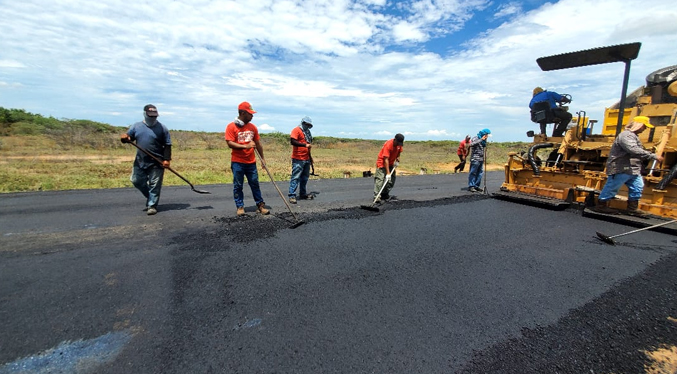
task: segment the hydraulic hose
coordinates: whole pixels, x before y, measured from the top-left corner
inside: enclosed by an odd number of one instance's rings
[[[668,184],[677,176],[677,164],[675,164],[670,170],[668,174],[666,174],[656,187],[656,189],[660,190],[664,190],[666,189]]]
[[[531,165],[534,172],[534,175],[539,176],[540,174],[540,169],[534,159],[534,154],[536,150],[543,148],[548,148],[553,147],[553,143],[538,143],[540,144],[536,144],[529,148],[528,155],[528,160]]]

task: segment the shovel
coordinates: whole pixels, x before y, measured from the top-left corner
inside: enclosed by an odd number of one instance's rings
[[[370,210],[368,211],[380,212],[379,208],[375,207],[376,202],[377,202],[381,195],[388,181],[384,181],[384,183],[376,197],[371,205],[361,205],[360,209]],[[390,172],[389,176],[392,176],[397,166],[393,166],[392,170]]]
[[[314,176],[320,177],[319,176],[318,174],[315,174],[314,164],[311,163],[311,171],[309,175]]]
[[[304,224],[306,222],[298,219],[298,218],[291,208],[291,207],[276,184],[274,180],[272,175],[266,165],[262,161],[262,166],[267,173],[273,185],[279,194],[281,198],[294,218],[296,222],[289,228],[294,229]],[[263,160],[256,148],[254,148],[255,153],[257,157],[261,160]]]
[[[200,194],[211,194],[211,193],[207,191],[199,190],[195,189],[192,183],[182,176],[180,174],[170,167],[165,167],[169,170],[184,181],[190,185],[192,191],[193,191]],[[136,144],[132,142],[128,143],[132,145],[152,158],[159,163],[162,164],[162,160]]]
[[[666,225],[672,223],[677,222],[677,220],[669,221],[650,226],[630,231],[625,233],[609,236],[603,234],[599,232],[596,232],[597,238],[603,241],[608,244],[615,245],[613,238],[622,236],[627,235],[641,231],[647,230],[658,227]]]

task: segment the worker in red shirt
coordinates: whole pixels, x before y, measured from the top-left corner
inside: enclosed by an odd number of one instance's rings
[[[387,141],[384,144],[378,155],[376,166],[374,193],[375,202],[390,199],[390,194],[389,193],[394,186],[396,178],[396,173],[394,169],[399,163],[399,157],[403,149],[404,136],[401,134],[397,134],[394,138]],[[380,197],[378,195],[383,187]]]
[[[311,118],[307,116],[301,119],[301,124],[293,129],[290,136],[290,142],[292,146],[292,169],[288,196],[289,202],[293,204],[297,203],[296,193],[297,187],[299,191],[299,199],[314,199],[313,195],[307,193],[306,187],[309,179],[311,166],[313,165],[313,159],[311,154],[312,142],[312,135],[310,130],[313,126]]]
[[[469,135],[466,135],[465,139],[461,141],[457,149],[457,154],[461,162],[454,168],[454,173],[463,172],[465,166],[469,148],[468,145],[471,139]]]
[[[243,190],[244,178],[246,177],[256,204],[258,212],[264,215],[269,214],[269,210],[265,208],[265,204],[260,189],[254,147],[261,157],[261,163],[265,165],[263,149],[257,127],[251,121],[256,112],[248,102],[241,102],[238,107],[238,117],[232,122],[227,125],[225,132],[225,139],[231,151],[231,169],[233,173],[233,189],[234,199],[237,211],[237,216],[245,215]]]

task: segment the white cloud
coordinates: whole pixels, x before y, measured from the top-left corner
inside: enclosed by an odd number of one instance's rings
[[[17,82],[12,83],[8,82],[0,81],[0,87],[8,88],[9,89],[18,88],[22,86],[20,83],[15,83]]]
[[[272,132],[276,131],[274,127],[267,124],[263,124],[261,125],[257,125],[260,131],[267,132]]]
[[[398,23],[392,27],[392,31],[394,39],[398,42],[409,41],[418,42],[422,42],[428,39],[429,36],[421,30],[419,26],[406,21],[403,21]]]
[[[442,129],[436,130],[431,129],[431,130],[426,131],[425,134],[431,137],[438,138],[443,138],[448,137],[451,135],[446,129]]]
[[[502,4],[498,7],[498,11],[494,14],[494,18],[497,19],[511,16],[517,14],[521,13],[522,8],[520,4],[516,2],[509,2],[511,3]]]
[[[647,73],[676,62],[669,49],[677,43],[676,11],[662,0],[631,1],[617,0],[562,0],[525,12],[517,2],[507,2],[492,10],[504,23],[469,40],[453,39],[470,22],[483,22],[472,17],[492,4],[487,1],[422,0],[388,3],[384,0],[328,1],[255,0],[245,3],[232,1],[180,0],[167,3],[131,3],[113,0],[92,3],[76,0],[47,3],[35,0],[7,3],[0,14],[0,51],[0,94],[4,105],[60,118],[86,118],[122,126],[137,121],[143,104],[158,103],[165,122],[169,127],[221,132],[236,114],[236,104],[247,99],[255,106],[262,131],[290,131],[306,113],[319,123],[315,132],[330,136],[385,138],[408,131],[410,140],[452,138],[490,127],[497,140],[526,140],[523,134],[534,126],[529,120],[527,105],[534,85],[573,94],[572,110],[583,110],[600,120],[604,107],[619,99],[623,68],[620,63],[542,73],[534,61],[539,57],[602,46],[638,41],[643,42],[639,58],[632,62],[630,90],[642,84]],[[463,46],[444,54],[430,52],[428,44],[450,39]]]

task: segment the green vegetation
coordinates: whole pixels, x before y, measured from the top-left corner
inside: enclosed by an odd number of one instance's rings
[[[119,135],[127,129],[93,121],[49,118],[17,109],[0,108],[0,192],[109,188],[132,187],[129,178],[136,149],[119,141]],[[230,152],[221,133],[213,133],[171,130],[173,149],[172,167],[196,185],[231,183]],[[384,141],[380,140],[348,139],[318,136],[314,138],[313,156],[315,160],[315,171],[323,178],[343,178],[347,171],[353,177],[361,177],[363,171],[374,171],[376,157]],[[418,174],[425,168],[428,173],[451,173],[458,161],[456,151],[459,141],[406,141],[398,175]],[[291,147],[288,133],[275,132],[261,135],[266,162],[276,181],[289,180]],[[488,150],[488,169],[500,170],[507,159],[508,152],[526,150],[526,143],[515,142],[511,143],[492,143]],[[171,173],[165,173],[165,185],[185,185],[183,181]],[[270,180],[264,171],[259,175],[262,181]]]

